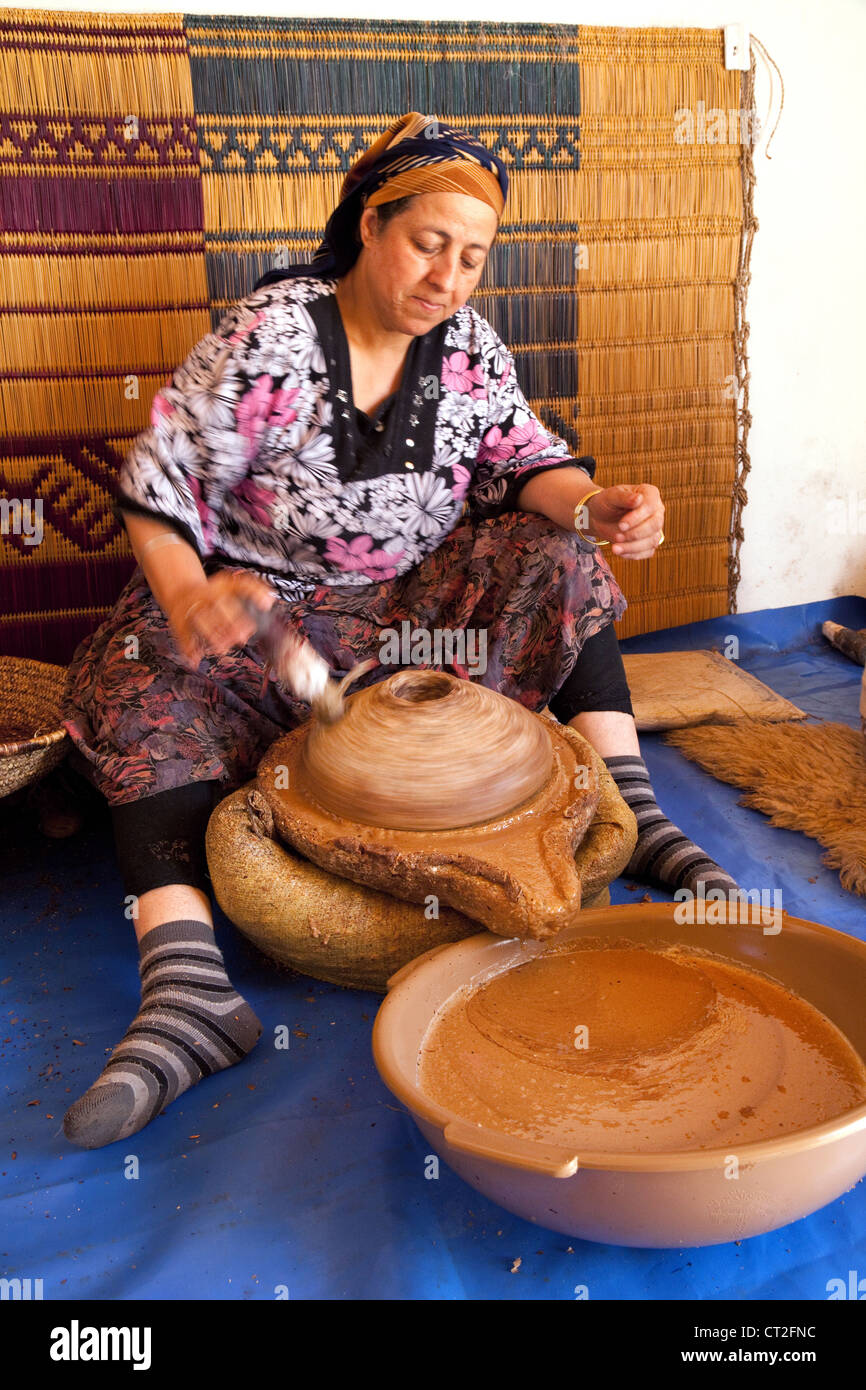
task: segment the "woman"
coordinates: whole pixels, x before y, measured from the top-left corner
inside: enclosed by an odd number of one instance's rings
[[[573,725],[601,753],[638,818],[640,837],[629,871],[682,887],[735,885],[659,811],[642,761],[613,625],[626,603],[595,542],[576,532],[581,524],[627,559],[648,559],[662,540],[663,506],[652,484],[593,489],[594,459],[578,459],[533,416],[516,382],[512,354],[466,300],[477,285],[504,206],[508,177],[500,161],[470,136],[413,112],[397,120],[351,169],[313,264],[267,275],[195,348],[154,400],[150,427],[137,437],[122,467],[118,500],[139,566],[106,622],[77,649],[70,671],[64,715],[78,761],[111,805],[119,860],[141,950],[142,1008],[97,1081],[64,1117],[67,1138],[93,1148],[133,1134],[189,1085],[245,1056],[261,1033],[260,1021],[228,981],[213,932],[203,850],[204,828],[214,801],[250,777],[270,742],[310,713],[270,680],[249,607],[265,611],[276,602],[337,673],[381,651],[380,634],[407,621],[414,628],[485,633],[484,683]]]

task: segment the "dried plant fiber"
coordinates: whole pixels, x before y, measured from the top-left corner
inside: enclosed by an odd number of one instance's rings
[[[666,734],[664,739],[719,780],[749,790],[739,803],[765,813],[773,826],[801,831],[825,847],[824,865],[838,870],[844,888],[866,897],[866,741],[858,730],[839,723],[800,724],[758,721],[726,726],[707,725]]]

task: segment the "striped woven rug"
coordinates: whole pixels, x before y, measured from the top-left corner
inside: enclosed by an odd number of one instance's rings
[[[744,308],[751,236],[753,74],[725,71],[722,30],[664,29],[89,14],[1,9],[0,166],[0,651],[63,662],[109,610],[133,564],[125,536],[110,512],[110,485],[130,441],[148,422],[151,397],[172,369],[267,267],[310,258],[350,163],[398,113],[414,108],[460,123],[497,151],[510,167],[509,204],[474,303],[514,350],[521,384],[540,417],[579,451],[596,455],[601,484],[646,480],[659,485],[667,505],[666,544],[651,563],[612,562],[629,600],[620,636],[735,611],[747,455],[748,385]]]

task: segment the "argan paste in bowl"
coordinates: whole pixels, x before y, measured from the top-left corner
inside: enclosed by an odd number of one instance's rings
[[[592,939],[577,941],[458,991],[432,1020],[419,1053],[417,1080],[420,1092],[466,1121],[523,1139],[546,1141],[584,1152],[647,1154],[732,1147],[789,1135],[833,1119],[866,1101],[866,1065],[839,1029],[813,1005],[760,972],[678,944],[655,949],[627,943],[619,946]]]

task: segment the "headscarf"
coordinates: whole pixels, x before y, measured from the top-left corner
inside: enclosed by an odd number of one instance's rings
[[[284,278],[303,276],[340,277],[357,261],[361,248],[355,237],[363,209],[417,193],[443,191],[464,193],[488,203],[501,217],[508,188],[508,172],[500,159],[467,132],[414,111],[397,118],[348,171],[341,186],[340,201],[328,220],[323,238],[311,263],[269,271],[257,281],[255,289]]]

